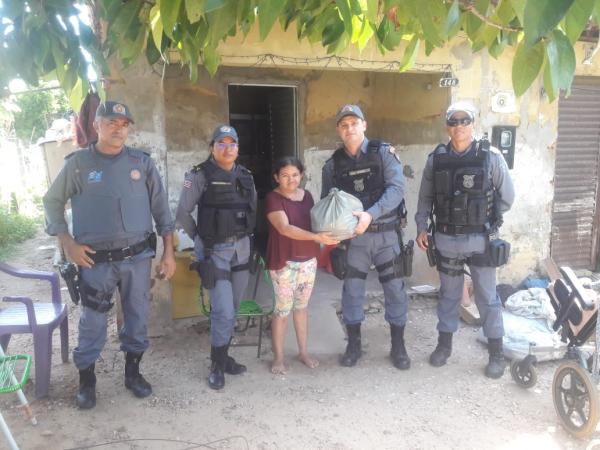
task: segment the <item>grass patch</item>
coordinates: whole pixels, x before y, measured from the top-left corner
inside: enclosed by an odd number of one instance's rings
[[[0,259],[3,259],[15,251],[18,244],[23,241],[32,237],[35,235],[41,223],[41,217],[37,218],[32,218],[10,212],[7,208],[0,206]]]

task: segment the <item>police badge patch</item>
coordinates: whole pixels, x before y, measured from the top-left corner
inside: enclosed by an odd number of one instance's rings
[[[464,176],[463,174],[463,187],[467,188],[465,189],[470,189],[474,187],[475,183],[475,175],[469,175],[465,174]]]
[[[113,112],[119,114],[125,114],[125,109],[124,105],[117,103],[113,106]]]
[[[363,192],[365,188],[364,183],[364,179],[361,178],[361,179],[352,180],[354,181],[354,188],[355,192]]]

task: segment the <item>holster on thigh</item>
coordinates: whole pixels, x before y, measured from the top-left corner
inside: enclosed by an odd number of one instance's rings
[[[209,258],[201,261],[196,261],[190,265],[190,269],[197,271],[201,280],[203,286],[207,289],[212,289],[215,287],[216,283],[215,266],[212,260]]]
[[[450,276],[460,276],[464,274],[464,265],[468,259],[464,258],[451,258],[443,256],[437,249],[436,251],[436,262],[437,270]]]
[[[485,252],[480,254],[475,254],[468,258],[468,264],[479,267],[499,267],[507,263],[510,255],[510,243],[501,239],[494,239],[492,240],[488,240]]]
[[[342,242],[335,248],[331,251],[329,255],[332,268],[333,275],[338,279],[343,280],[346,278],[348,270],[347,258],[348,250],[348,243]]]
[[[112,298],[114,291],[106,292],[97,290],[89,285],[84,280],[80,279],[79,284],[79,293],[80,291],[82,305],[101,313],[108,312],[113,306]]]

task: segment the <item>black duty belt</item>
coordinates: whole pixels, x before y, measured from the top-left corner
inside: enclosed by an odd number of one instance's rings
[[[212,240],[213,239],[208,239],[211,243],[216,244],[228,243],[232,243],[245,237],[250,236],[246,233],[239,233],[232,236],[225,238],[219,238]]]
[[[436,224],[436,231],[446,234],[453,235],[457,235],[477,233],[483,233],[487,231],[486,227],[482,225],[478,226],[468,225],[462,225],[440,224]]]
[[[387,231],[396,230],[398,226],[398,222],[394,221],[395,222],[382,223],[370,224],[366,230],[366,232],[383,232]]]
[[[104,250],[96,250],[96,253],[89,255],[95,263],[114,262],[118,262],[132,257],[143,252],[150,247],[150,243],[149,238],[133,245],[118,249]]]

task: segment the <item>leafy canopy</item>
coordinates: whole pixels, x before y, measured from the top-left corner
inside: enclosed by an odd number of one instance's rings
[[[68,94],[72,105],[77,107],[89,89],[88,70],[90,64],[101,78],[111,76],[106,59],[115,54],[126,67],[143,55],[151,65],[166,57],[167,51],[178,52],[181,62],[189,66],[191,80],[197,80],[199,64],[214,75],[220,63],[218,48],[220,42],[239,33],[246,35],[256,25],[261,39],[267,39],[276,21],[285,29],[295,30],[298,39],[322,45],[329,54],[339,54],[352,45],[362,50],[371,41],[383,53],[403,47],[400,70],[410,70],[421,47],[428,56],[435,48],[442,47],[462,29],[474,52],[485,51],[497,59],[507,46],[516,47],[512,69],[513,85],[516,95],[521,96],[541,73],[549,100],[554,100],[561,89],[568,90],[572,82],[576,64],[573,46],[590,23],[598,23],[600,15],[600,0],[87,0],[0,0],[0,88],[6,92],[9,80],[18,77],[35,86],[42,79],[57,79]],[[82,11],[90,11],[92,27],[85,22]]]

